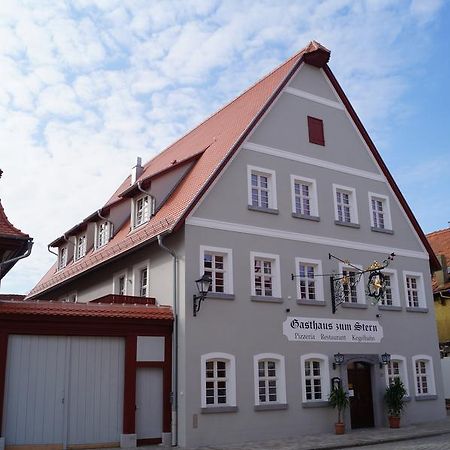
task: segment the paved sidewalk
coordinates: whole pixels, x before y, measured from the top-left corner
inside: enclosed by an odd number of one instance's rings
[[[374,429],[363,429],[349,432],[343,435],[339,436],[332,433],[325,433],[318,435],[309,435],[297,438],[256,442],[248,442],[244,444],[235,445],[202,447],[198,450],[306,450],[337,449],[342,449],[350,447],[357,447],[368,446],[376,444],[417,439],[423,437],[450,434],[450,417],[442,421],[406,426],[399,429],[380,428]]]

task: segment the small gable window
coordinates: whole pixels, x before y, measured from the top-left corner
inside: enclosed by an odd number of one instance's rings
[[[67,247],[60,247],[59,251],[58,266],[59,271],[65,267],[66,267],[68,258],[68,251]]]
[[[324,146],[325,144],[324,134],[323,121],[320,119],[308,116],[307,118],[308,124],[309,142],[318,145]]]
[[[134,200],[134,215],[133,220],[135,228],[140,226],[145,223],[148,222],[151,216],[154,212],[154,201],[152,196],[148,195],[143,195]]]

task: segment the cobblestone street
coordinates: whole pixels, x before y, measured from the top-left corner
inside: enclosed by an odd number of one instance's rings
[[[446,434],[448,435],[435,436],[424,438],[409,440],[400,442],[388,443],[376,445],[369,445],[368,450],[450,450],[450,435]],[[346,448],[350,449],[360,449],[360,446],[354,447]]]

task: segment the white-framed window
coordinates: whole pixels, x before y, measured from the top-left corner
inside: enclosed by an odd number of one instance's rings
[[[106,245],[109,240],[110,236],[110,223],[107,221],[104,221],[96,223],[95,246],[97,248],[99,248],[105,245]]]
[[[128,272],[124,271],[114,275],[113,280],[113,293],[117,295],[126,295],[127,293],[127,284],[128,280],[127,273]]]
[[[59,248],[58,263],[58,270],[60,270],[66,267],[68,260],[68,248],[65,246]]]
[[[133,228],[138,227],[144,223],[148,222],[154,211],[154,199],[151,195],[147,194],[143,194],[133,200]]]
[[[280,264],[279,255],[252,252],[250,253],[251,273],[251,287],[253,296],[276,297],[281,297],[280,276]]]
[[[235,368],[235,356],[225,353],[209,353],[201,356],[201,406],[204,408],[211,407],[232,406],[236,406],[236,391]]]
[[[211,278],[210,292],[215,293],[233,294],[232,252],[232,250],[225,248],[205,246],[200,246],[200,275],[201,277],[204,273]]]
[[[415,387],[415,392],[417,396],[428,395],[436,395],[434,374],[433,361],[431,357],[427,355],[414,355],[412,359],[414,373]]]
[[[389,197],[384,195],[375,193],[369,192],[369,202],[370,214],[371,226],[376,229],[381,229],[392,230],[392,224],[391,219]]]
[[[393,354],[389,363],[385,365],[385,373],[386,387],[392,384],[397,377],[402,381],[406,391],[406,395],[409,395],[409,386],[407,373],[407,369],[406,358],[400,355]]]
[[[304,402],[327,401],[330,391],[330,381],[328,356],[321,354],[310,353],[301,356],[302,392],[302,398]]]
[[[384,294],[379,301],[379,305],[390,306],[400,306],[400,296],[399,292],[398,283],[397,271],[392,269],[383,269],[382,273],[384,274],[385,278],[385,286],[386,286]]]
[[[78,260],[82,258],[86,255],[86,251],[87,239],[85,234],[83,234],[77,236],[75,242],[75,260]]]
[[[285,368],[285,363],[284,356],[271,353],[261,353],[263,354],[254,355],[254,372],[255,394],[255,405],[282,404],[286,403]]]
[[[145,261],[138,264],[133,267],[132,275],[133,281],[133,290],[132,288],[133,295],[141,297],[150,297],[150,266],[149,261]]]
[[[320,301],[324,301],[323,280],[323,276],[317,276],[322,274],[322,262],[319,260],[296,257],[295,260],[297,280],[297,297],[299,300]]]
[[[422,308],[426,307],[426,302],[424,286],[423,281],[423,274],[418,272],[411,272],[403,271],[405,295],[407,306],[411,308]]]
[[[139,296],[143,297],[147,297],[148,296],[149,288],[149,279],[148,268],[144,267],[139,270]]]
[[[354,188],[337,185],[333,183],[333,191],[335,211],[335,220],[342,223],[348,223],[359,224],[356,197],[356,192]]]
[[[362,270],[362,266],[354,264],[354,267],[348,266],[342,263],[341,262],[339,266],[342,277],[347,277],[348,283],[343,283],[344,303],[353,304],[357,303],[364,304],[366,303],[365,293],[364,286],[365,286],[364,275],[363,275],[361,280],[357,284],[352,286],[352,282],[359,277],[357,268]]]
[[[251,166],[247,166],[248,186],[248,205],[258,208],[269,209],[277,209],[276,179],[275,171],[267,169]]]
[[[292,212],[299,215],[308,216],[318,216],[318,210],[317,191],[316,180],[295,175],[291,175],[291,184],[292,206]]]
[[[76,303],[77,301],[77,292],[75,291],[73,291],[61,298],[60,297],[60,301],[63,301],[69,303]]]

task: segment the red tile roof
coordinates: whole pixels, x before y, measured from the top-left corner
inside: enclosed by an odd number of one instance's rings
[[[0,237],[12,238],[16,238],[26,240],[30,237],[26,234],[20,230],[13,226],[6,216],[4,209],[0,200]]]
[[[30,292],[28,297],[33,297],[43,293],[62,282],[76,277],[85,271],[98,266],[113,258],[126,253],[136,247],[156,238],[158,234],[171,232],[181,226],[188,214],[229,160],[302,62],[325,68],[327,76],[334,78],[326,64],[330,56],[330,51],[313,40],[306,47],[270,73],[147,163],[138,181],[143,180],[168,169],[174,160],[180,161],[194,157],[203,151],[192,168],[159,210],[144,227],[130,231],[129,221],[123,226],[109,243],[100,249],[91,252],[79,261],[70,264],[62,270],[56,272],[56,263]],[[130,176],[119,187],[104,206],[109,206],[120,200],[120,195],[130,187]],[[427,242],[405,202],[405,209],[409,212],[421,238]],[[373,144],[368,142],[369,147],[377,158],[381,159]],[[383,164],[382,169],[387,173],[387,169]],[[392,177],[387,179],[394,184]],[[352,109],[361,127],[359,120]]]
[[[30,315],[53,316],[78,317],[95,317],[118,318],[155,320],[173,320],[173,315],[171,307],[165,306],[141,305],[134,305],[82,303],[55,302],[49,301],[0,301],[0,316],[5,315]]]
[[[426,235],[427,238],[436,255],[444,255],[446,259],[447,266],[450,266],[450,228],[446,228],[448,229],[439,230]],[[450,289],[450,281],[443,284],[439,285],[434,276],[433,278],[433,291],[437,292]]]

